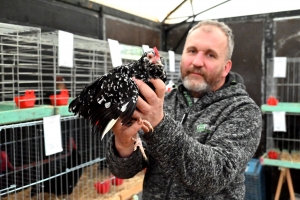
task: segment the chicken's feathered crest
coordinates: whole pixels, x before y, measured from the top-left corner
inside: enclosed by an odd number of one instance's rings
[[[155,53],[156,58],[160,59],[160,55],[156,47],[153,48],[153,49]]]

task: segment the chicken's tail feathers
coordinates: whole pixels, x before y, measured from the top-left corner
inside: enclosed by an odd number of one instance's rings
[[[122,112],[118,111],[119,115],[119,117],[115,119],[114,118],[109,121],[102,132],[101,139],[102,140],[108,131],[112,129],[112,128],[118,120],[118,119],[122,119],[121,122],[122,124],[126,124],[130,121],[134,111],[136,107],[136,103],[133,103],[133,101],[129,101],[129,99],[127,99],[128,101],[128,103],[125,103],[122,105],[126,104],[127,106],[126,112]]]
[[[128,97],[122,105],[117,104],[113,104],[108,108],[103,107],[99,107],[96,109],[91,109],[91,110],[89,114],[89,119],[94,129],[94,133],[98,135],[101,135],[101,141],[103,138],[110,129],[114,126],[118,119],[122,119],[121,123],[123,124],[131,120],[131,117],[136,107],[136,102],[133,102],[132,97]],[[124,110],[121,109],[124,108]]]
[[[112,128],[115,124],[119,118],[115,119],[111,119],[104,129],[101,136],[101,140],[103,140],[104,137],[108,131],[112,129]]]
[[[89,110],[90,106],[89,105],[94,99],[94,94],[98,93],[100,91],[97,91],[98,86],[102,84],[102,82],[101,82],[104,76],[101,77],[93,81],[84,87],[80,93],[69,105],[69,112],[76,114],[85,118],[88,118],[89,114]]]
[[[89,94],[88,94],[85,92],[81,92],[81,94],[74,99],[73,99],[69,105],[69,112],[74,113],[74,115],[76,115],[81,116],[87,119],[89,115],[89,110],[90,108],[89,103],[91,102],[89,98]]]
[[[136,102],[130,101],[128,102],[130,103],[128,103],[126,112],[124,112],[120,114],[120,118],[122,119],[121,123],[124,124],[125,124],[130,121],[134,112],[136,108]]]
[[[78,114],[81,104],[79,100],[79,96],[77,97],[70,102],[72,103],[70,103],[68,108],[69,110],[69,112],[71,112],[75,114],[75,115]]]
[[[94,131],[92,132],[98,136],[102,135],[101,136],[101,140],[104,136],[111,128],[109,130],[107,125],[114,119],[117,119],[119,115],[117,107],[117,104],[113,104],[110,108],[107,108],[100,106],[90,110],[89,117],[89,119]],[[112,127],[114,124],[111,126]],[[105,134],[104,132],[105,130]]]

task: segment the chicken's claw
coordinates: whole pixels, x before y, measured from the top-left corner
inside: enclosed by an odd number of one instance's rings
[[[138,146],[145,160],[148,161],[148,159],[145,153],[145,150],[143,146],[142,141],[138,133],[137,132],[135,139],[134,137],[131,139],[135,141],[134,148],[134,152],[137,148]]]
[[[151,129],[151,132],[153,132],[153,128],[149,121],[145,120],[143,120],[143,127],[148,129],[148,131],[149,133]]]

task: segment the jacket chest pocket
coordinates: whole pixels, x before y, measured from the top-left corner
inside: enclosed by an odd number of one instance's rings
[[[209,138],[210,138],[214,131],[214,126],[212,125],[208,122],[200,122],[202,123],[198,123],[194,125],[194,131],[195,137],[200,143],[205,144]]]

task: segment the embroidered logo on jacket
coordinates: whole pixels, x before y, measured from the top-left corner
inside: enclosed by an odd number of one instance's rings
[[[210,132],[209,127],[207,124],[200,124],[197,126],[197,130],[195,131],[200,132]]]

